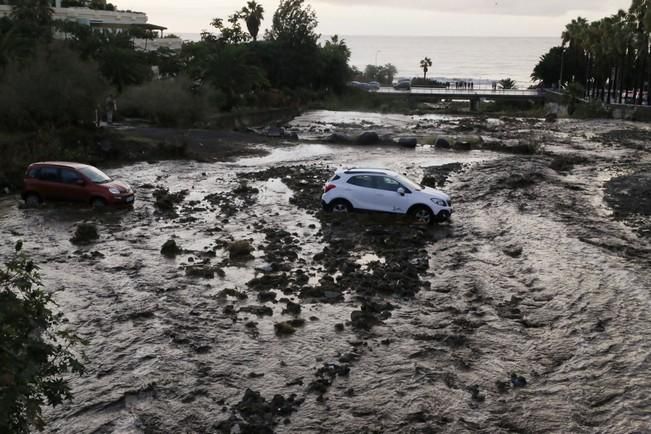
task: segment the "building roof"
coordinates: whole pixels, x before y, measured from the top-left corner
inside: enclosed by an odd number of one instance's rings
[[[167,30],[167,27],[146,23],[147,24],[139,23],[117,23],[95,22],[91,21],[90,24],[92,27],[113,29],[114,28],[121,29],[127,27],[133,27],[140,28],[146,30]]]

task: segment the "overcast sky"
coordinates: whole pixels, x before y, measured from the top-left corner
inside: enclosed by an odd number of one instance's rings
[[[456,36],[559,36],[566,22],[579,15],[595,19],[614,13],[621,8],[627,9],[632,0],[315,0],[310,2],[317,13],[320,24],[318,31],[325,35],[337,34],[346,35]],[[150,22],[168,27],[172,33],[198,33],[208,28],[213,17],[225,17],[245,4],[247,0],[114,0],[121,9],[131,9],[148,13]],[[265,7],[266,17],[263,28],[270,22],[280,0],[257,0]]]

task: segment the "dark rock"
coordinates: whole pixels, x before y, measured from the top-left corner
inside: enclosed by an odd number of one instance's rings
[[[545,121],[549,123],[552,123],[557,121],[558,119],[558,114],[554,113],[549,113],[545,115]]]
[[[485,401],[485,395],[481,394],[480,390],[478,385],[475,385],[468,387],[468,390],[471,394],[472,399],[476,401],[481,402]]]
[[[380,142],[380,138],[378,134],[374,132],[364,132],[356,138],[355,143],[358,145],[368,146],[377,144]]]
[[[257,297],[260,302],[275,302],[276,300],[276,293],[269,291],[263,291],[258,293]]]
[[[435,142],[435,147],[444,149],[448,149],[451,148],[451,144],[450,143],[447,139],[439,137]]]
[[[329,136],[325,139],[328,143],[337,144],[344,144],[351,143],[354,141],[350,137],[343,134],[338,133],[334,133]]]
[[[266,306],[257,306],[253,305],[255,306],[247,306],[240,308],[239,312],[241,312],[250,313],[260,317],[265,316],[273,316],[273,311],[270,307]]]
[[[418,144],[418,139],[416,138],[400,138],[398,142],[398,143],[401,147],[408,148],[416,148]]]
[[[296,303],[294,303],[288,300],[286,303],[287,303],[287,307],[281,312],[284,314],[299,315],[301,312],[301,305]]]
[[[285,336],[293,334],[296,332],[296,328],[292,326],[289,322],[280,322],[282,323],[278,323],[274,324],[274,329],[277,336]]]
[[[228,249],[230,258],[239,260],[252,258],[251,254],[254,250],[254,249],[250,242],[245,240],[240,240],[229,244]]]
[[[521,256],[523,252],[523,248],[520,246],[509,246],[503,249],[504,254],[513,258],[517,258]]]
[[[516,373],[512,373],[511,376],[511,384],[512,384],[514,388],[522,388],[527,386],[527,380],[522,376],[517,375]]]
[[[74,234],[70,241],[74,244],[79,245],[89,244],[94,242],[99,239],[99,235],[96,225],[86,223],[82,223],[78,225]]]
[[[183,251],[177,244],[175,240],[171,239],[164,243],[161,249],[161,254],[167,257],[172,258],[183,252]]]

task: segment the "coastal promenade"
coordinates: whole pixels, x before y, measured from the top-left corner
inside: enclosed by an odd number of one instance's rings
[[[456,89],[438,88],[418,87],[414,86],[409,90],[397,90],[391,87],[382,87],[375,93],[390,97],[406,97],[423,101],[438,101],[442,99],[447,99],[466,100],[470,101],[472,110],[477,110],[481,100],[506,101],[525,101],[527,100],[541,102],[545,101],[547,93],[543,90],[535,89],[518,90],[518,89],[501,90],[483,89],[479,88],[471,89]]]

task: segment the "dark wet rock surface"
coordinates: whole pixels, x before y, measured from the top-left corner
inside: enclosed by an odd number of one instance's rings
[[[47,432],[343,432],[594,432],[644,432],[648,427],[650,320],[648,315],[651,254],[647,239],[634,231],[633,220],[616,216],[617,205],[609,199],[634,189],[649,167],[646,153],[613,140],[606,146],[598,135],[628,128],[628,124],[611,121],[546,123],[542,120],[374,117],[359,127],[339,122],[339,113],[334,121],[297,127],[299,134],[335,127],[354,137],[366,131],[412,135],[412,128],[429,135],[490,134],[501,141],[548,135],[544,153],[513,156],[481,151],[440,150],[428,145],[415,148],[299,145],[270,150],[269,156],[232,163],[166,162],[131,166],[109,172],[135,185],[166,186],[155,197],[153,188],[140,188],[134,209],[106,213],[58,205],[23,211],[10,200],[0,201],[1,254],[9,254],[18,238],[25,241],[25,250],[36,257],[47,285],[70,322],[87,341],[88,375],[72,380],[74,400],[47,412]],[[394,216],[357,215],[339,216],[323,213],[319,199],[324,183],[338,165],[390,166],[418,181],[429,176],[438,187],[451,194],[456,211],[451,222],[426,228]],[[71,230],[84,221],[94,222],[102,241],[91,247],[72,247],[68,242]],[[183,191],[182,200],[171,200],[173,213],[164,212],[155,202]],[[176,256],[163,258],[160,247],[170,240],[176,244]]]

